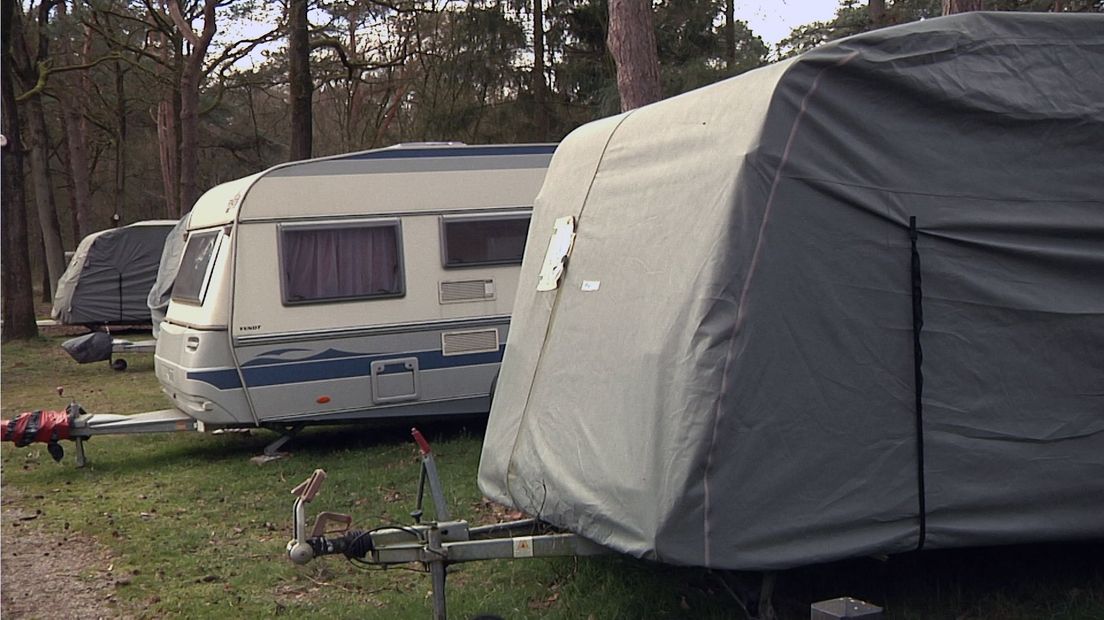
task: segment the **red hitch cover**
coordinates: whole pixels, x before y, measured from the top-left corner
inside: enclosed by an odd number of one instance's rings
[[[0,421],[0,441],[11,441],[18,447],[23,447],[35,442],[50,443],[69,438],[71,421],[69,414],[65,411],[36,411],[23,413],[10,421]]]

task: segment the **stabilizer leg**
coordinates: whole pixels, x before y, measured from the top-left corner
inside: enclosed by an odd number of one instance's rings
[[[298,424],[285,427],[283,432],[277,439],[266,445],[263,451],[264,456],[272,459],[281,457],[280,449],[296,435],[303,428],[304,424]]]
[[[432,527],[428,533],[428,540],[427,551],[434,554],[440,554],[440,557],[430,562],[430,569],[432,584],[434,609],[433,614],[434,620],[447,620],[446,593],[446,565],[444,559],[444,553],[441,534],[439,529]]]
[[[76,448],[76,466],[80,468],[87,466],[87,459],[84,446],[85,438],[81,437],[76,437],[74,440]]]
[[[718,572],[717,576],[721,584],[733,598],[748,620],[776,620],[777,616],[773,606],[773,595],[776,579],[776,572],[765,572],[760,574],[736,572]]]

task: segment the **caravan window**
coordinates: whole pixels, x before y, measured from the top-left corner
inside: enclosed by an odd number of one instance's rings
[[[213,257],[217,253],[220,230],[192,233],[188,239],[173,286],[171,300],[197,304],[202,304],[213,264]]]
[[[400,226],[397,220],[374,220],[324,224],[284,225],[280,226],[280,244],[283,296],[285,305],[399,296],[404,295]]]
[[[529,213],[513,212],[515,213],[472,216],[445,216],[441,219],[443,263],[445,267],[459,267],[479,265],[521,264],[530,218]]]

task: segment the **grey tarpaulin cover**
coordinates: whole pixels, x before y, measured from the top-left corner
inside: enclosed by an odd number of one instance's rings
[[[94,332],[64,341],[61,346],[74,360],[81,364],[110,360],[113,352],[113,337],[106,331],[95,331]]]
[[[172,229],[165,240],[158,267],[155,282],[148,292],[147,303],[151,317],[152,325],[152,335],[157,338],[160,328],[160,323],[165,319],[170,301],[173,287],[178,271],[185,244],[185,235],[190,217],[190,213],[182,217]]]
[[[169,220],[152,220],[97,232],[87,236],[79,244],[66,270],[59,279],[51,316],[63,324],[148,323],[151,315],[145,301],[155,280],[165,238],[176,222]]]
[[[775,569],[873,553],[1104,536],[1104,16],[972,13],[869,32],[691,93],[578,128],[560,145],[536,203],[509,338],[482,454],[479,481],[484,494],[627,554],[673,563],[736,569]],[[577,236],[558,290],[538,293],[535,284],[556,218],[577,216]],[[913,287],[919,312],[922,383],[917,382]],[[909,219],[915,217],[918,269],[914,275]]]

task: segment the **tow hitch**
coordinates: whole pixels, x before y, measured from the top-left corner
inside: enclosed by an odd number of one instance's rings
[[[447,565],[489,559],[603,555],[611,553],[606,549],[573,533],[553,533],[548,525],[532,518],[503,523],[473,527],[465,520],[451,519],[430,446],[418,430],[413,428],[412,435],[420,450],[421,468],[416,505],[411,513],[414,523],[408,526],[387,525],[364,530],[348,528],[353,520],[348,515],[326,512],[319,513],[308,536],[306,525],[306,505],[316,497],[326,477],[325,471],[319,469],[291,491],[296,497],[293,509],[293,538],[287,545],[289,560],[302,566],[319,556],[341,554],[355,563],[379,566],[419,563],[431,575],[435,620],[447,619],[445,588]],[[423,500],[427,484],[432,498],[435,520],[423,522]]]

